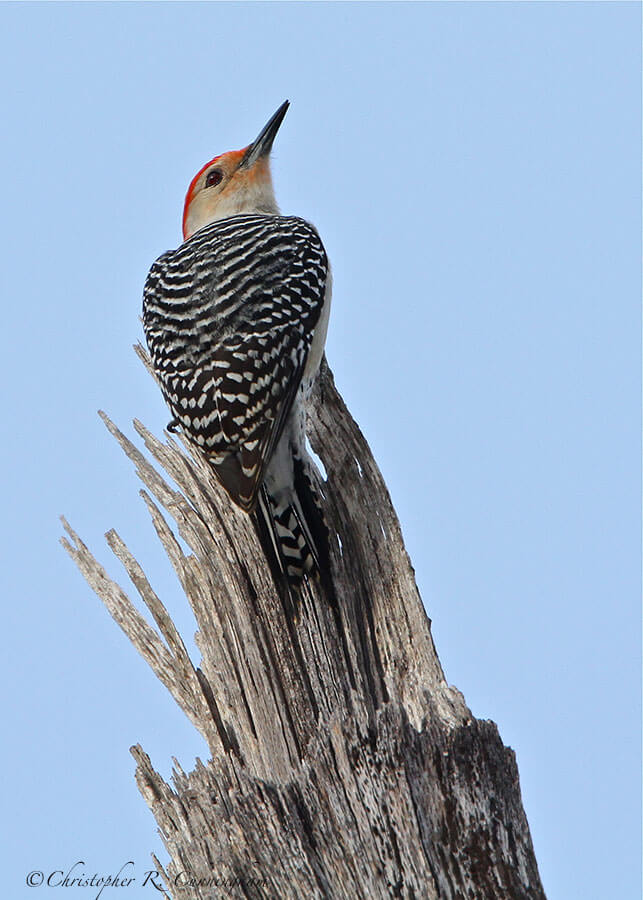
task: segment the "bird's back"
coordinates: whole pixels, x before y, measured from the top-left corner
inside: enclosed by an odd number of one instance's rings
[[[232,498],[245,509],[253,507],[262,474],[290,411],[324,304],[328,269],[326,254],[315,228],[299,217],[249,214],[216,221],[201,229],[177,249],[162,255],[152,266],[144,289],[143,322],[152,362],[173,415],[188,436],[209,454]]]

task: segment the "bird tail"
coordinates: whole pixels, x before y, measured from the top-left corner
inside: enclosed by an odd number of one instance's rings
[[[304,579],[317,575],[324,585],[330,576],[329,567],[328,532],[316,492],[302,462],[294,457],[294,490],[278,498],[271,495],[265,483],[261,487],[258,498],[256,518],[261,541],[276,579],[283,585],[298,592]]]

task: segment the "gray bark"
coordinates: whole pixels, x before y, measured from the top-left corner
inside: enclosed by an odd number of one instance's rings
[[[161,600],[115,531],[106,535],[157,626],[150,625],[68,525],[63,543],[94,590],[208,743],[212,758],[186,775],[177,763],[171,787],[156,773],[142,747],[134,747],[137,783],[155,818],[171,860],[165,876],[172,897],[323,898],[544,898],[521,797],[514,753],[503,745],[493,722],[474,720],[460,693],[446,683],[388,492],[366,442],[339,395],[325,360],[309,406],[309,438],[329,477],[318,482],[331,532],[331,568],[338,604],[331,604],[316,584],[306,586],[295,613],[280,600],[249,517],[232,506],[206,462],[168,436],[162,443],[136,421],[134,426],[150,455],[173,480],[175,488],[104,415],[106,425],[136,466],[155,529],[173,565],[199,625],[196,640],[202,659],[196,668]],[[186,555],[161,510],[168,512],[190,552]]]

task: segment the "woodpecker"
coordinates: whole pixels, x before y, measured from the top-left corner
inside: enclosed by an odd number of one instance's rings
[[[144,287],[143,324],[152,363],[173,418],[170,426],[178,428],[203,452],[233,502],[254,516],[267,554],[287,585],[300,587],[302,580],[327,566],[327,533],[310,477],[312,462],[305,448],[305,402],[323,355],[331,296],[331,274],[327,255],[316,229],[301,217],[281,215],[274,195],[269,159],[273,141],[290,104],[285,100],[250,146],[216,156],[200,169],[189,184],[183,211],[183,244],[159,257],[152,266]]]

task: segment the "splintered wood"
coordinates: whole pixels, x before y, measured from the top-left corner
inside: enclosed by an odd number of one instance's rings
[[[339,395],[325,360],[309,403],[309,440],[329,476],[318,484],[330,530],[333,598],[316,583],[306,584],[296,609],[289,608],[276,590],[250,517],[233,507],[203,458],[168,436],[161,442],[136,421],[135,428],[149,456],[164,470],[173,487],[147,457],[103,414],[107,427],[135,465],[156,533],[172,564],[199,626],[195,640],[202,659],[193,662],[165,606],[119,535],[110,530],[106,538],[152,618],[145,618],[118,584],[111,579],[67,523],[63,543],[94,591],[208,743],[212,758],[186,775],[177,762],[171,786],[163,781],[140,746],[134,749],[137,784],[155,817],[171,861],[164,875],[169,895],[176,898],[359,899],[391,897],[488,900],[544,898],[521,798],[514,753],[503,745],[494,723],[474,720],[460,693],[446,683],[388,492],[366,442]],[[186,555],[173,529],[191,551]]]

